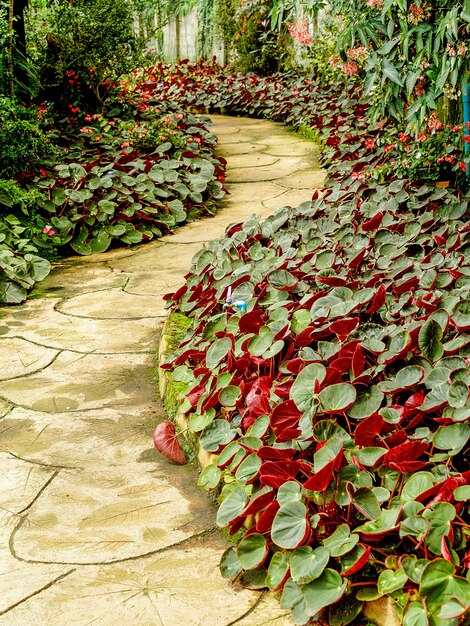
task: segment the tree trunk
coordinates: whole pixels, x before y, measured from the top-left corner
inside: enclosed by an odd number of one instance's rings
[[[29,81],[27,69],[26,44],[25,19],[25,14],[28,4],[28,0],[9,0],[8,11],[8,38],[7,43],[9,92],[11,97],[17,96],[23,99],[27,99],[29,95]]]
[[[181,22],[179,14],[177,14],[175,20],[175,37],[176,57],[176,61],[180,62],[181,58]]]

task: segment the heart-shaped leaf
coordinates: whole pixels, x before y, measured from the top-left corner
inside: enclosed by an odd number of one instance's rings
[[[280,507],[275,516],[272,524],[271,535],[272,540],[278,547],[289,549],[293,549],[302,544],[309,532],[307,517],[307,510],[305,506],[302,502],[292,501]]]
[[[323,547],[319,547],[314,550],[309,546],[301,546],[293,551],[290,557],[290,561],[291,575],[294,581],[301,585],[306,584],[316,579],[322,574],[328,563],[330,558],[330,553],[328,549]]]
[[[322,410],[327,413],[336,413],[343,412],[350,408],[355,402],[357,395],[356,389],[351,385],[347,383],[338,383],[327,387],[320,392],[318,396]]]
[[[153,440],[155,448],[168,459],[178,464],[186,464],[187,462],[185,455],[177,439],[175,425],[169,421],[164,421],[157,425],[153,434]]]
[[[334,570],[326,568],[321,576],[303,587],[302,592],[305,600],[306,610],[307,614],[312,617],[316,615],[321,609],[338,601],[342,596],[346,588],[347,582],[343,581],[340,575]]]

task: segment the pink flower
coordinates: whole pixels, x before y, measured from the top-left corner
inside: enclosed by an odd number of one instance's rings
[[[43,229],[43,233],[51,237],[55,235],[55,231],[49,227],[47,226]]]
[[[303,45],[309,45],[313,42],[313,38],[311,34],[308,29],[307,20],[302,20],[304,21],[296,23],[288,22],[287,25],[288,29],[291,36],[294,41]]]
[[[93,130],[91,128],[87,127],[82,127],[80,130],[81,133],[88,134],[92,134],[93,132]]]
[[[361,60],[365,58],[368,54],[369,50],[366,46],[359,46],[359,47],[348,49],[347,54],[348,58],[352,60]]]
[[[382,8],[383,2],[383,0],[366,0],[366,4],[370,7],[379,9]]]
[[[357,63],[353,61],[349,60],[349,61],[345,62],[342,67],[342,71],[348,75],[351,76],[355,75],[359,70],[359,67]]]

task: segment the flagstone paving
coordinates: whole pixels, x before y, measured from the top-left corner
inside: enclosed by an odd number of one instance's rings
[[[0,324],[0,625],[17,626],[151,625],[170,626],[288,625],[293,622],[274,596],[236,587],[221,578],[217,563],[226,545],[215,525],[215,508],[206,494],[197,488],[195,467],[175,466],[153,450],[151,436],[155,426],[166,414],[155,393],[154,354],[165,316],[163,295],[179,287],[195,252],[206,242],[222,235],[226,227],[255,213],[268,216],[276,206],[295,205],[311,198],[312,190],[323,182],[313,144],[272,122],[213,115],[213,131],[219,138],[218,153],[228,159],[228,194],[215,217],[191,223],[156,242],[130,249],[118,249],[98,256],[70,258],[59,263],[31,300],[20,306],[3,309]]]

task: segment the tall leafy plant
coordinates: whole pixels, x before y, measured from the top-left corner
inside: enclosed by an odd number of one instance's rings
[[[359,73],[360,69],[354,62],[354,51],[359,47],[365,47],[368,59],[362,72],[366,92],[372,103],[371,111],[377,115],[405,119],[416,128],[422,126],[427,115],[439,106],[439,100],[444,96],[447,100],[444,106],[451,111],[448,101],[458,101],[466,79],[469,39],[470,17],[470,4],[468,0],[356,0],[347,6],[342,2],[333,0],[332,4],[335,11],[343,16],[344,26],[338,40],[338,49],[345,59],[353,59],[350,73]]]

